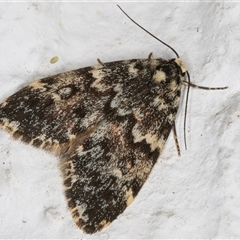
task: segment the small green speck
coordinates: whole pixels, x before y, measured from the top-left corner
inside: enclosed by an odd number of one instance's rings
[[[51,58],[50,63],[53,64],[57,62],[59,58],[57,57],[59,56],[53,56],[55,57]]]

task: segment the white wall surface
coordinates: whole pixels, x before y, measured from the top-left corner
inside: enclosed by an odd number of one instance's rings
[[[151,3],[118,3],[134,19],[147,29],[176,49],[188,67],[193,83],[211,87],[228,85],[230,89],[223,91],[206,91],[198,89],[191,89],[188,107],[187,126],[188,149],[184,150],[183,129],[184,103],[180,106],[177,124],[177,129],[182,155],[178,158],[172,134],[170,135],[165,148],[146,183],[133,203],[106,229],[93,235],[86,235],[76,227],[67,208],[57,159],[45,152],[14,140],[5,131],[0,131],[0,238],[7,238],[174,238],[240,238],[240,80],[240,46],[239,28],[240,4],[227,2],[203,3],[165,3],[159,2]],[[0,3],[0,102],[23,87],[35,80],[58,73],[95,64],[98,57],[104,62],[126,59],[146,58],[152,51],[155,57],[170,59],[175,57],[171,51],[144,32],[126,18],[114,3],[34,3]],[[54,64],[48,63],[53,56],[59,56],[59,61]]]

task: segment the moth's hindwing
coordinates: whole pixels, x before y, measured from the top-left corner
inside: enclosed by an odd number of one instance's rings
[[[13,137],[35,146],[49,151],[60,157],[66,192],[66,197],[74,219],[77,225],[87,233],[94,233],[111,223],[133,200],[143,185],[163,148],[174,123],[179,105],[182,71],[174,59],[169,61],[160,59],[133,60],[112,62],[63,73],[36,81],[16,93],[4,101],[0,106],[0,126],[13,135]]]

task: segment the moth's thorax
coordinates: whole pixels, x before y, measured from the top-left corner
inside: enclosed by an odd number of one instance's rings
[[[171,85],[173,84],[181,86],[180,85],[184,73],[183,71],[187,71],[186,70],[185,66],[181,60],[182,59],[172,59],[168,61],[167,60],[159,59],[152,59],[151,63],[152,73],[152,80],[163,89],[167,88]]]
[[[181,59],[173,59],[169,60],[159,59],[151,59],[152,78],[154,85],[156,95],[154,98],[153,102],[157,107],[156,111],[159,111],[159,116],[163,112],[167,112],[169,115],[166,117],[168,122],[172,125],[175,119],[180,100],[182,78],[185,76],[183,71],[187,71]]]

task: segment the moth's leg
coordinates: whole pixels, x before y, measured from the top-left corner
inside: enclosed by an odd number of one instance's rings
[[[224,87],[214,87],[210,88],[210,87],[199,86],[192,83],[186,82],[188,81],[185,81],[181,82],[185,85],[190,86],[196,88],[207,90],[223,90],[228,88],[228,86]]]
[[[151,52],[148,57],[148,58],[150,61],[153,57],[153,53]]]
[[[101,60],[97,58],[98,63],[103,66],[105,66],[105,65]]]
[[[179,158],[181,156],[180,149],[177,136],[175,123],[174,121],[172,129],[173,131],[174,138],[177,149],[178,154]]]

